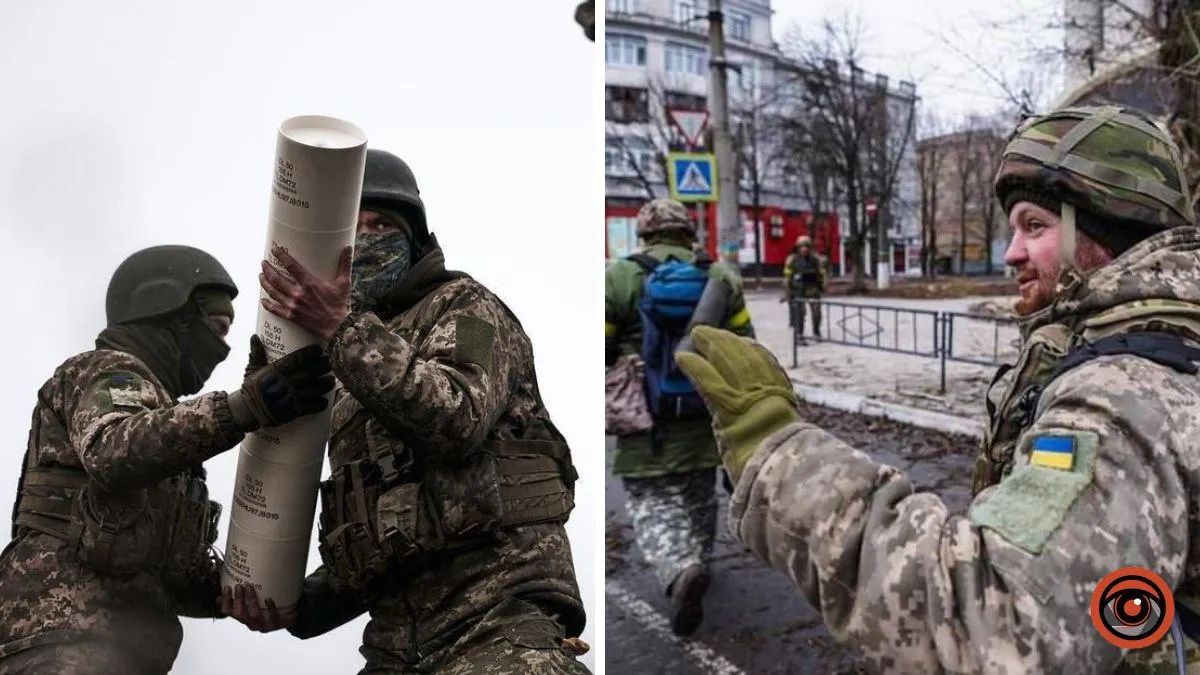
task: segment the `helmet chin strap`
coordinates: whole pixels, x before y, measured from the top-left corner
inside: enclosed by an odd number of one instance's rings
[[[1076,232],[1076,211],[1073,205],[1064,201],[1061,208],[1060,243],[1060,262],[1063,270],[1075,268]]]

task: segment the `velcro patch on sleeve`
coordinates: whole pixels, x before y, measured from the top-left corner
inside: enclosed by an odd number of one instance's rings
[[[1093,481],[1095,463],[1098,450],[1098,435],[1093,432],[1065,429],[1054,429],[1025,435],[1018,444],[1017,455],[1029,457],[1029,463],[1018,467],[985,497],[973,504],[968,514],[973,524],[991,529],[1004,538],[1029,553],[1037,555],[1064,520],[1070,508],[1086,487]]]
[[[461,315],[456,318],[454,360],[459,363],[468,364],[475,364],[490,373],[492,366],[492,350],[495,337],[495,329],[493,325],[483,320],[468,315]]]
[[[103,386],[113,407],[123,407],[142,408],[146,407],[142,396],[143,380],[138,376],[128,373],[116,373],[107,376]]]

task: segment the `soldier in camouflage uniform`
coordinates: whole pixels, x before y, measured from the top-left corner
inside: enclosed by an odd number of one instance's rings
[[[792,252],[785,261],[783,272],[786,293],[780,302],[789,302],[789,324],[797,331],[797,335],[804,335],[805,304],[811,312],[814,338],[820,339],[821,309],[820,298],[825,286],[826,280],[824,261],[812,251],[812,239],[807,235],[801,235],[796,240]]]
[[[612,472],[623,479],[637,542],[646,560],[652,565],[665,594],[672,600],[672,628],[681,636],[694,633],[702,619],[702,598],[710,581],[706,562],[712,550],[716,527],[715,468],[719,463],[708,414],[689,418],[654,420],[653,431],[618,436]],[[605,317],[606,365],[613,368],[620,359],[639,359],[643,332],[638,307],[646,274],[644,266],[629,258],[609,264],[605,276]],[[637,233],[646,246],[639,252],[661,262],[671,257],[691,263],[698,259],[692,249],[696,228],[682,204],[668,199],[656,199],[643,206],[637,217]],[[722,285],[728,295],[719,319],[711,322],[750,337],[754,334],[738,274],[721,262],[708,266],[709,279]]]
[[[585,619],[564,524],[573,505],[574,470],[566,442],[552,422],[538,392],[531,344],[517,319],[499,298],[466,274],[446,270],[441,249],[427,227],[414,175],[396,156],[372,148],[367,154],[362,203],[352,264],[348,248],[337,276],[329,282],[315,278],[283,251],[276,252],[292,279],[268,263],[263,266],[264,307],[324,338],[337,380],[329,452],[332,477],[321,485],[320,549],[324,564],[306,579],[295,614],[260,613],[252,592],[230,612],[258,631],[286,626],[298,638],[316,637],[368,611],[371,615],[360,650],[367,662],[362,673],[587,673],[577,659]]]
[[[1154,646],[1126,652],[1104,640],[1088,615],[1093,590],[1104,576],[1127,565],[1149,568],[1170,584],[1184,631],[1193,623],[1200,580],[1200,445],[1200,381],[1195,373],[1200,332],[1200,240],[1176,148],[1158,125],[1131,111],[1108,107],[1063,110],[1027,120],[1016,130],[1004,153],[994,187],[1015,232],[1005,261],[1017,268],[1021,287],[1023,349],[1015,367],[1001,371],[988,402],[990,422],[976,476],[976,495],[966,514],[951,514],[936,495],[915,490],[909,478],[799,418],[788,378],[766,348],[702,327],[692,333],[701,356],[683,355],[678,360],[714,409],[724,463],[736,479],[730,517],[737,535],[760,557],[791,577],[819,610],[836,639],[856,645],[874,666],[893,672],[1176,672],[1175,639],[1170,633]],[[1190,636],[1183,641],[1190,673],[1199,666],[1200,657]]]
[[[239,392],[212,392],[179,404],[178,396],[196,393],[230,348],[223,342],[233,318],[234,284],[219,263],[205,252],[182,246],[159,246],[135,253],[118,268],[107,290],[107,326],[96,339],[96,349],[75,356],[60,365],[38,393],[14,511],[13,539],[0,556],[0,673],[168,673],[183,637],[178,616],[218,617],[219,562],[211,551],[221,506],[208,500],[203,461],[235,446],[248,431],[325,407],[332,380],[319,349],[294,354],[250,374]]]

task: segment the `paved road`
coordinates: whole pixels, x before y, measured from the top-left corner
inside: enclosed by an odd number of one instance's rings
[[[714,582],[706,601],[706,620],[691,640],[681,640],[670,634],[666,617],[667,604],[658,591],[652,573],[640,557],[624,507],[625,495],[619,480],[609,476],[606,487],[607,540],[606,667],[611,673],[729,674],[744,673],[862,673],[854,650],[834,644],[816,613],[787,580],[752,557],[726,532],[724,499],[713,568]],[[885,421],[806,405],[805,416],[880,460],[905,469],[921,488],[939,492],[953,510],[964,509],[969,500],[969,478],[974,455],[974,441]]]

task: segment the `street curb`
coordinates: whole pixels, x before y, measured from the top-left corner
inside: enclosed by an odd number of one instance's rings
[[[983,424],[977,420],[873,399],[860,394],[814,387],[798,383],[793,380],[794,389],[797,396],[807,402],[851,413],[879,417],[914,426],[949,433],[961,434],[982,440],[984,429]]]

